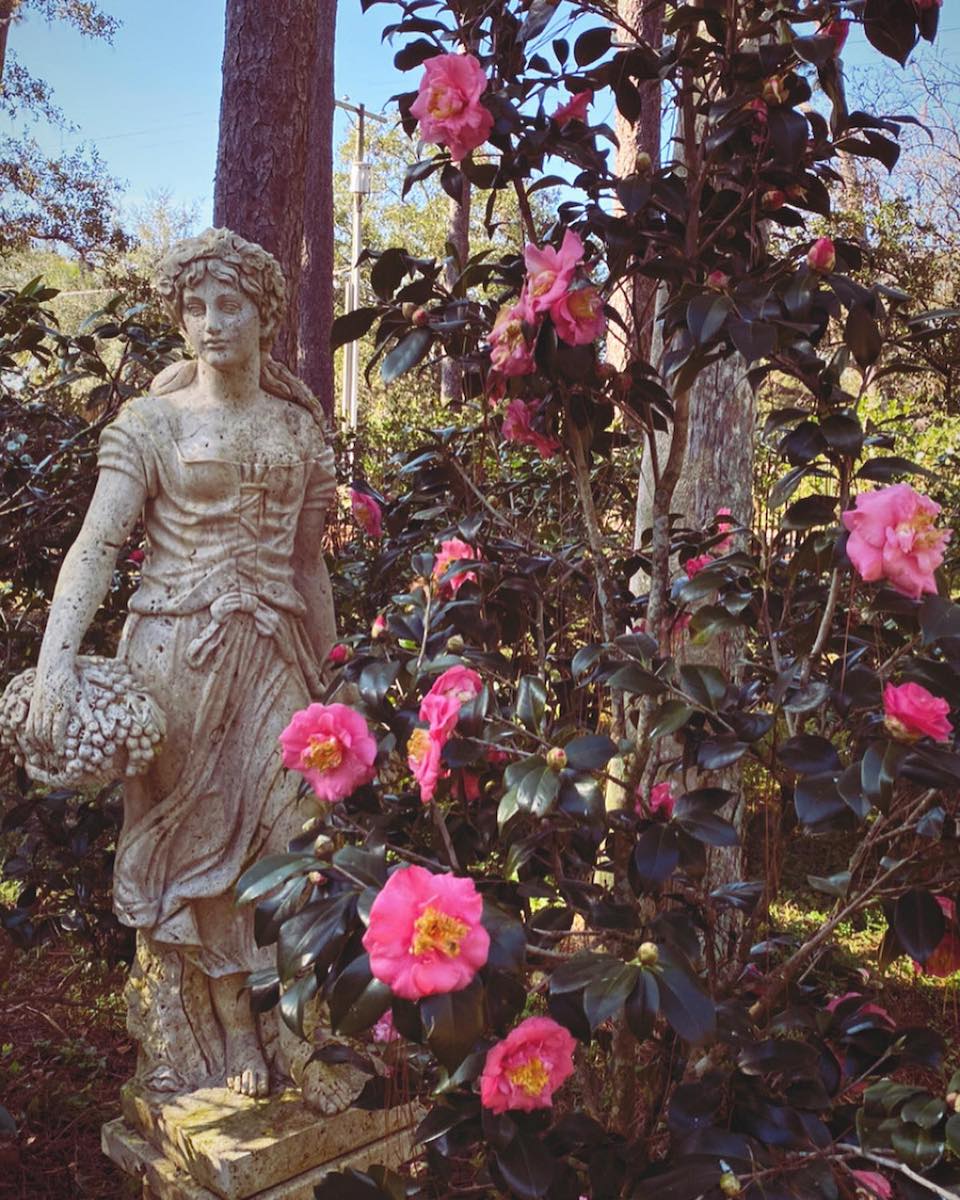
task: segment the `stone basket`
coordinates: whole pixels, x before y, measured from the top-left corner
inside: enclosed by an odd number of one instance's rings
[[[165,732],[165,715],[147,691],[141,688],[127,664],[121,660],[96,656],[77,656],[76,665],[80,693],[71,698],[71,710],[62,747],[48,747],[33,740],[25,732],[37,670],[31,668],[12,679],[0,699],[0,747],[9,751],[17,765],[23,766],[32,779],[52,786],[97,787],[145,772],[153,762]]]

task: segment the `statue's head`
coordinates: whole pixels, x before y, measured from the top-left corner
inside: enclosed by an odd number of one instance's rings
[[[276,259],[260,246],[227,229],[209,228],[199,235],[179,241],[161,261],[156,278],[156,286],[173,320],[183,326],[183,300],[185,290],[195,288],[208,275],[245,293],[256,305],[260,318],[260,341],[262,350],[269,350],[286,307],[286,288],[282,271]]]

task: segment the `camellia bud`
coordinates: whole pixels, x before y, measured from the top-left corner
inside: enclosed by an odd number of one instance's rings
[[[652,159],[649,153],[645,151],[639,151],[636,160],[636,170],[637,174],[644,175],[649,173],[652,168]]]
[[[779,189],[772,189],[763,193],[761,200],[761,205],[764,210],[770,211],[778,209],[784,205],[787,198],[784,192]]]
[[[956,1112],[960,1112],[960,1093],[956,1092],[950,1092],[945,1097],[947,1105]]]
[[[422,327],[428,323],[429,319],[429,313],[424,307],[417,307],[411,318],[412,322],[415,326]]]
[[[765,103],[769,105],[782,105],[787,100],[787,91],[783,79],[776,77],[770,77],[764,83],[762,93],[762,97]]]
[[[617,368],[611,363],[605,361],[597,364],[596,372],[599,379],[606,381],[614,379],[618,374]]]
[[[453,654],[458,654],[462,652],[465,644],[463,637],[459,634],[454,634],[447,640],[446,649]]]
[[[565,750],[561,747],[553,747],[546,753],[546,761],[549,768],[555,772],[559,772],[565,768],[567,764],[567,756]]]
[[[823,273],[832,272],[836,264],[836,253],[833,241],[828,237],[820,237],[810,248],[807,254],[807,263],[812,270]]]
[[[418,306],[412,302],[404,302],[401,307],[401,313],[404,318],[409,321],[413,320],[415,314],[418,310]]]
[[[317,871],[312,871],[308,873],[308,879],[310,883],[316,886],[319,886],[326,882],[326,877],[323,872]]]
[[[719,269],[715,269],[708,274],[706,280],[707,287],[717,290],[722,290],[726,288],[730,281],[730,277],[725,273]]]
[[[327,658],[329,662],[335,665],[340,665],[348,661],[352,655],[352,651],[350,647],[343,643],[338,643],[333,646],[328,653]]]
[[[738,1196],[742,1191],[741,1186],[736,1176],[731,1172],[727,1171],[722,1174],[719,1181],[719,1186],[720,1190],[724,1196],[731,1197]]]
[[[646,966],[655,966],[659,960],[659,952],[656,944],[648,941],[641,944],[638,951],[637,958],[641,965]]]
[[[387,628],[387,624],[385,616],[379,613],[372,623],[371,632],[371,638],[376,639],[386,636]]]

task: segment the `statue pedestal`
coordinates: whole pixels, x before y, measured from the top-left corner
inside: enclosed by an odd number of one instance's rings
[[[124,1172],[142,1180],[144,1200],[313,1200],[313,1188],[330,1172],[377,1163],[397,1167],[411,1155],[416,1114],[411,1105],[375,1112],[351,1110],[326,1118],[306,1110],[299,1092],[290,1091],[262,1100],[240,1096],[226,1088],[208,1088],[170,1099],[129,1083],[121,1091],[122,1117],[102,1126],[102,1149]]]

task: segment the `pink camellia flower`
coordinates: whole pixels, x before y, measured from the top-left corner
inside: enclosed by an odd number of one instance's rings
[[[953,727],[948,718],[950,706],[946,700],[935,696],[920,684],[909,682],[898,686],[891,683],[886,684],[883,692],[884,724],[892,736],[903,741],[915,741],[923,737],[929,737],[938,742],[948,742],[953,732]]]
[[[891,1183],[883,1176],[877,1172],[865,1170],[851,1170],[851,1174],[857,1183],[857,1200],[892,1200],[893,1192]]]
[[[488,959],[490,937],[481,922],[483,901],[471,879],[447,874],[434,874],[419,865],[396,869],[373,902],[362,943],[369,956],[372,975],[389,986],[395,995],[410,1000],[465,989]]]
[[[432,575],[435,581],[439,581],[443,576],[452,562],[465,559],[478,559],[479,555],[475,548],[456,537],[442,542],[434,563]],[[442,590],[448,594],[455,595],[464,583],[477,581],[476,572],[464,570],[456,573],[441,585]]]
[[[820,237],[809,249],[806,257],[808,265],[812,270],[821,273],[828,273],[834,270],[836,263],[836,250],[833,241],[828,237]]]
[[[321,800],[340,801],[374,776],[377,745],[363,716],[344,704],[337,703],[326,705],[315,703],[296,713],[280,736],[283,766],[300,771]]]
[[[650,793],[649,800],[645,802],[638,788],[635,808],[636,812],[641,815],[662,813],[668,821],[672,816],[675,803],[675,798],[673,794],[673,785],[667,780],[654,785]]]
[[[480,1082],[482,1105],[497,1114],[516,1109],[527,1111],[552,1106],[553,1093],[573,1072],[573,1054],[576,1044],[575,1039],[564,1027],[549,1017],[528,1017],[488,1051]]]
[[[500,309],[488,339],[491,350],[491,367],[501,376],[505,378],[521,376],[533,372],[535,366],[532,347],[527,340],[524,328],[526,313],[524,306],[519,303],[510,306],[504,306]]]
[[[552,116],[552,120],[562,125],[571,120],[586,122],[588,109],[594,98],[594,92],[588,89],[573,95],[565,104],[559,106]]]
[[[885,578],[899,591],[917,600],[925,593],[936,593],[935,571],[943,561],[945,546],[953,531],[936,529],[933,523],[941,510],[939,505],[907,484],[895,484],[875,491],[857,494],[855,508],[842,514],[842,522],[850,534],[847,546],[847,555],[865,583]]]
[[[488,138],[494,123],[492,113],[479,101],[489,82],[478,60],[473,55],[452,53],[433,57],[426,61],[417,96],[410,109],[411,115],[418,119],[421,138],[426,142],[447,145],[453,161],[460,161]]]
[[[873,1003],[866,1003],[857,1007],[856,1012],[858,1014],[877,1016],[882,1022],[891,1028],[895,1028],[895,1021],[885,1009]],[[861,993],[853,992],[848,992],[830,999],[826,1006],[826,1010],[832,1013],[836,1011],[839,1006],[849,1000],[862,999]]]
[[[686,560],[683,565],[685,571],[688,577],[692,579],[697,574],[710,564],[713,560],[712,554],[704,554]]]
[[[818,36],[822,36],[831,37],[835,43],[835,52],[839,53],[842,49],[847,39],[850,25],[850,20],[837,18],[827,23],[819,32]]]
[[[336,643],[329,651],[327,655],[327,661],[334,665],[341,665],[351,658],[351,648],[343,643]]]
[[[350,492],[351,508],[353,519],[360,528],[371,537],[379,539],[382,535],[382,512],[381,507],[373,497],[364,492],[351,488]]]
[[[935,898],[949,926],[946,930],[940,942],[924,964],[919,964],[914,960],[915,967],[921,972],[943,978],[951,975],[960,970],[960,938],[957,931],[956,908],[954,901],[944,896],[936,896]]]
[[[526,245],[524,254],[527,276],[523,294],[523,301],[530,316],[534,318],[548,311],[555,302],[565,295],[568,290],[576,268],[582,260],[584,251],[581,239],[574,231],[567,229],[559,250],[549,246],[540,249],[530,242]]]
[[[606,328],[606,319],[603,309],[603,301],[598,289],[591,284],[566,292],[550,306],[550,315],[559,337],[565,342],[572,345],[587,345],[602,335]]]
[[[475,671],[460,664],[447,669],[437,678],[429,691],[428,696],[454,696],[459,704],[470,703],[482,690],[483,685],[480,675]]]
[[[401,1036],[394,1026],[392,1010],[388,1009],[373,1026],[372,1039],[374,1043],[387,1044],[400,1040]]]
[[[438,734],[445,742],[456,726],[459,717],[461,703],[457,696],[451,693],[428,693],[420,704],[419,718],[428,724],[430,732]]]
[[[752,100],[745,106],[748,111],[752,112],[755,121],[761,124],[766,124],[768,121],[768,107],[764,100],[758,97]]]
[[[408,765],[420,789],[421,802],[426,805],[432,800],[439,780],[449,774],[442,766],[442,751],[452,729],[438,725],[425,729],[416,727],[409,736],[407,744],[407,757]],[[452,714],[454,725],[459,711],[457,707],[457,712]]]
[[[535,401],[527,402],[517,398],[510,401],[505,412],[502,427],[502,433],[507,440],[534,447],[542,458],[547,459],[554,456],[561,449],[561,443],[556,439],[541,433],[533,427],[533,420],[538,410],[538,405]]]
[[[731,516],[731,510],[727,507],[722,507],[717,509],[716,515],[717,521],[717,531],[720,533],[726,533],[728,535],[713,548],[715,554],[723,554],[727,552],[732,544],[733,538],[732,534],[727,532],[733,528],[733,522],[719,519]]]

